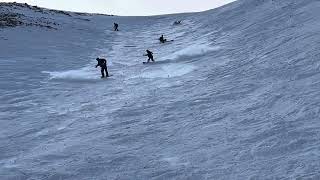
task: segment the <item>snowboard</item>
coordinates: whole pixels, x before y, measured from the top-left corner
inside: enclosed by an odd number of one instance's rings
[[[143,64],[153,64],[157,62],[155,62],[143,62]]]
[[[100,78],[103,79],[108,79],[114,75],[109,75],[108,77]]]

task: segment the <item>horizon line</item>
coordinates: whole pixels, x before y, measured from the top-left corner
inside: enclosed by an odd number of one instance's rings
[[[52,10],[62,11],[67,12],[76,13],[89,14],[104,15],[109,16],[128,17],[149,17],[156,16],[175,15],[184,14],[199,13],[204,12],[212,10],[223,7],[236,1],[238,0],[232,0],[232,2],[227,3],[221,6],[210,8],[205,10],[195,11],[188,11],[182,12],[164,13],[155,14],[137,15],[125,15],[109,13],[105,12],[85,11],[78,10],[80,11],[71,10],[62,8],[53,8],[42,6],[28,2],[29,3],[25,2],[7,1],[0,1],[0,3],[13,4],[26,4],[33,7],[38,7],[43,9]]]

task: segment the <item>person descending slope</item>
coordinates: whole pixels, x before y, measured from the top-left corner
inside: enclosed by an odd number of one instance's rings
[[[176,21],[172,24],[175,25],[180,25],[181,24],[181,20],[177,21]]]
[[[162,36],[159,38],[160,43],[162,43],[171,42],[175,40],[168,40],[164,38],[164,35],[160,35]]]
[[[99,62],[98,63],[95,67],[97,68],[99,65],[101,68],[101,76],[102,74],[101,78],[104,78],[105,76],[104,72],[106,72],[106,77],[110,77],[109,76],[107,68],[107,63],[106,59],[101,58],[97,58],[95,59]]]
[[[148,58],[147,62],[143,62],[145,65],[145,63],[149,63],[151,59],[154,63],[155,61],[153,56],[153,52],[149,51],[151,50],[146,50],[147,54],[143,55],[146,56],[148,56]]]
[[[119,31],[118,28],[119,25],[116,23],[114,23],[114,31]]]
[[[167,40],[166,38],[165,40],[163,35],[161,35],[161,38],[160,36],[159,40],[161,43],[165,43]]]

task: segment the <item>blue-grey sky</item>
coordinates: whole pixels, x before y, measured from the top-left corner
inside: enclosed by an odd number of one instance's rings
[[[231,2],[235,0],[0,0],[0,1],[5,2],[13,1],[27,3],[47,8],[65,10],[82,12],[99,13],[119,15],[125,16],[140,15],[150,15],[167,14],[185,12],[193,12],[202,11],[215,8]]]

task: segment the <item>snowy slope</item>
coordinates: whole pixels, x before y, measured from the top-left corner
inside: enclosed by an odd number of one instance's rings
[[[69,15],[57,12],[19,7],[14,8],[1,4],[1,10],[22,14],[24,22],[37,22],[32,25],[24,25],[0,29],[0,167],[0,179],[142,179],[320,179],[320,105],[320,76],[319,71],[320,45],[320,2],[316,0],[239,0],[231,4],[211,11],[199,13],[146,17],[122,17],[69,13]],[[94,68],[96,56],[106,57],[112,77],[101,81],[99,70]],[[147,48],[154,51],[157,64],[142,65],[146,57],[142,56]],[[166,44],[159,44],[157,38],[162,34],[176,41]],[[45,19],[53,28],[38,26],[39,19]],[[113,21],[120,24],[120,32],[112,32]],[[171,25],[175,20],[183,20],[180,26]]]

